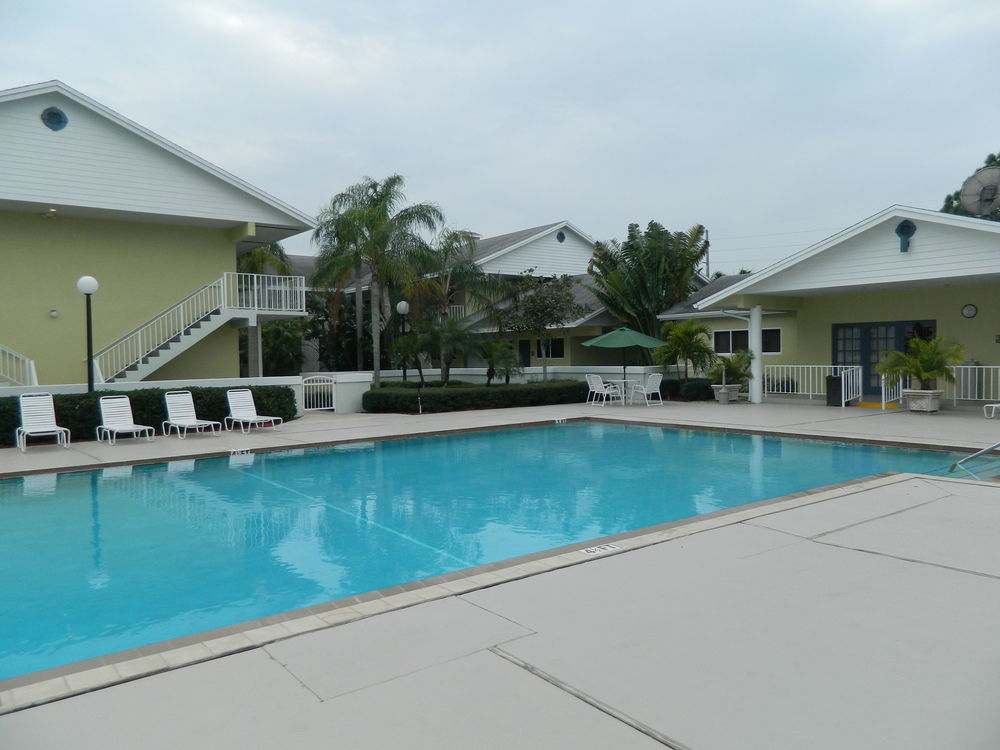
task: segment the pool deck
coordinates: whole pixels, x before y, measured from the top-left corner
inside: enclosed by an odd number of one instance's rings
[[[0,748],[222,748],[335,746],[347,748],[663,748],[766,750],[1000,748],[1000,486],[988,482],[901,474],[878,477],[765,502],[604,540],[602,549],[568,548],[298,613],[95,663],[0,683]],[[979,411],[949,410],[933,415],[795,404],[732,405],[668,403],[661,408],[574,405],[416,416],[310,414],[275,431],[122,442],[113,447],[95,443],[0,450],[0,476],[292,447],[591,418],[976,451],[1000,441],[1000,420],[985,420]]]

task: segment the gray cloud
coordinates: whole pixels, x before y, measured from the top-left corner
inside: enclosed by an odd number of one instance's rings
[[[627,223],[656,219],[676,230],[704,222],[713,238],[713,266],[759,268],[895,202],[933,208],[1000,143],[992,126],[998,107],[991,83],[1000,10],[993,1],[866,0],[691,3],[677,0],[632,0],[612,5],[598,2],[285,2],[54,2],[42,5],[16,2],[0,11],[0,86],[9,87],[56,78],[307,212],[314,212],[334,194],[363,175],[405,174],[410,199],[438,201],[452,224],[489,235],[566,218],[599,239],[623,236]],[[291,249],[308,250],[304,239]]]

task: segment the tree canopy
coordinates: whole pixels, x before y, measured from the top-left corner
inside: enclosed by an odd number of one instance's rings
[[[519,281],[521,291],[506,310],[507,330],[533,334],[540,340],[543,353],[543,379],[547,379],[547,362],[551,337],[550,329],[562,327],[586,314],[590,310],[577,302],[573,294],[573,287],[577,282],[573,277],[566,275],[550,278],[535,277],[524,273]]]
[[[368,177],[335,196],[327,207],[321,210],[313,240],[321,247],[313,282],[341,290],[351,277],[355,276],[356,315],[361,316],[361,285],[363,272],[367,271],[371,287],[371,331],[374,385],[380,384],[381,334],[390,315],[388,289],[389,284],[405,284],[414,273],[409,258],[426,244],[420,236],[421,231],[434,232],[443,221],[441,210],[432,202],[405,206],[404,179],[399,175],[391,175],[380,181]]]
[[[615,240],[597,243],[588,270],[593,280],[592,289],[604,307],[627,326],[653,337],[658,335],[661,326],[656,316],[688,296],[696,289],[697,269],[704,259],[709,247],[704,226],[697,225],[686,231],[671,232],[652,220],[642,232],[635,223],[629,225],[626,239],[622,243]]]

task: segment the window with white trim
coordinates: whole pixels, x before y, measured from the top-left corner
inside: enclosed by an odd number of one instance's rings
[[[713,350],[719,354],[730,354],[736,351],[749,350],[749,330],[715,330],[713,337]],[[775,354],[781,352],[781,328],[764,328],[762,332],[762,350],[764,354]]]

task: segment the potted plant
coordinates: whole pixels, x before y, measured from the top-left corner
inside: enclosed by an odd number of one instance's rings
[[[949,368],[962,362],[965,356],[961,344],[940,338],[924,339],[914,337],[907,342],[906,352],[892,351],[876,367],[877,373],[886,377],[888,385],[893,386],[901,381],[905,384],[902,394],[910,411],[935,412],[939,410],[940,398],[943,391],[936,389],[938,377],[947,382],[954,382],[954,376]]]
[[[716,401],[720,403],[729,403],[738,399],[738,394],[751,376],[750,366],[752,358],[752,353],[745,350],[739,350],[727,357],[723,356],[717,357],[715,364],[709,369],[707,374],[716,383],[711,386],[714,392]]]

